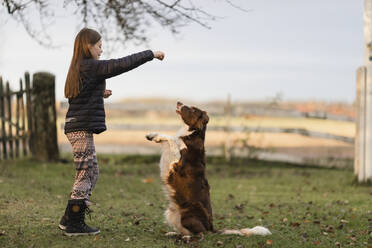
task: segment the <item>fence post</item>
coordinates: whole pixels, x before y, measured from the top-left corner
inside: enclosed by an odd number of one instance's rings
[[[231,146],[230,133],[231,125],[230,121],[231,117],[231,98],[229,93],[226,104],[225,109],[226,124],[225,129],[226,137],[224,147],[224,152],[225,160],[228,162],[232,161],[231,160]]]
[[[34,117],[34,135],[35,157],[44,161],[54,161],[58,160],[59,156],[57,141],[56,115],[55,98],[55,75],[45,72],[38,72],[33,75],[33,79],[32,86],[33,84],[32,104],[33,108],[32,110]]]
[[[22,142],[23,152],[23,156],[26,156],[27,154],[27,140],[26,135],[25,118],[25,113],[24,100],[23,95],[24,97],[23,84],[21,79],[20,81],[20,93],[21,91],[20,97],[21,105],[20,105],[22,116],[22,129],[21,127],[22,133]]]
[[[1,76],[0,78],[0,110],[1,128],[1,136],[3,137],[2,140],[2,145],[3,159],[7,159],[7,153],[6,138],[5,121],[5,107],[4,100],[5,96],[3,86],[3,82]]]
[[[9,156],[10,158],[14,158],[13,138],[12,123],[12,109],[11,105],[12,105],[11,97],[11,93],[9,83],[8,81],[6,84],[6,92],[7,103],[8,113],[7,117],[8,121],[8,136],[9,152]]]
[[[19,139],[20,131],[19,123],[20,121],[20,93],[18,92],[15,97],[16,97],[16,127],[15,144],[15,157],[18,158],[19,156],[19,145],[20,137]],[[20,79],[20,84],[21,86],[22,82]]]
[[[359,125],[361,125],[359,131],[360,152],[358,164],[358,182],[366,182],[372,179],[372,154],[370,151],[372,148],[372,81],[372,0],[364,0],[364,11],[363,15],[364,23],[364,48],[365,66],[366,70],[365,75],[365,83],[364,92],[361,93],[361,98],[365,97],[365,100],[361,100],[361,103],[365,105],[360,114],[363,115],[360,119]],[[362,91],[364,86],[361,86]]]
[[[33,143],[34,139],[33,122],[33,118],[31,98],[31,91],[30,80],[30,76],[28,72],[26,72],[25,75],[26,96],[27,119],[28,129],[28,145],[30,152],[32,155],[32,157],[35,153],[35,147]]]
[[[366,135],[365,137],[366,121],[365,114],[366,108],[366,67],[363,66],[358,68],[357,72],[356,85],[356,120],[355,118],[356,129],[354,151],[355,149],[354,164],[354,174],[364,177],[364,172],[365,150],[365,145]]]

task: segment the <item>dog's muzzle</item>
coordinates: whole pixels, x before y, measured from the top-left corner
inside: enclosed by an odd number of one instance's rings
[[[181,114],[181,110],[184,105],[182,104],[184,103],[178,102],[177,101],[177,105],[176,112],[179,114]]]

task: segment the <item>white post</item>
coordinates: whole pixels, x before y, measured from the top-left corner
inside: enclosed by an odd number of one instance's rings
[[[366,133],[366,66],[360,66],[357,71],[356,94],[356,123],[355,146],[355,152],[354,169],[354,173],[358,176],[358,180],[363,180],[365,173],[365,163]]]
[[[228,96],[225,108],[226,125],[225,134],[226,132],[225,144],[225,148],[224,153],[226,161],[228,161],[228,163],[231,159],[231,147],[230,134],[230,130],[231,122],[230,124],[231,114],[231,98],[229,93]]]
[[[365,117],[364,130],[360,130],[360,143],[365,139],[364,145],[361,143],[361,147],[363,147],[363,151],[360,155],[364,155],[364,157],[360,157],[359,171],[358,176],[358,182],[365,182],[368,180],[372,180],[372,61],[369,59],[372,55],[372,0],[364,0],[364,39],[365,43],[364,45],[366,76],[365,101],[365,111],[362,111]]]

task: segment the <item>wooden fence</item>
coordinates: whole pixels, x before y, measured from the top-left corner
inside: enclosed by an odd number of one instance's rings
[[[31,87],[30,76],[27,71],[24,76],[24,80],[20,79],[19,87],[18,91],[11,90],[8,82],[4,85],[2,78],[0,78],[0,160],[13,159],[30,155],[41,160],[56,160],[59,156],[57,142],[56,120],[55,101],[55,82],[54,75],[44,72],[34,73]]]
[[[0,79],[0,106],[1,132],[0,139],[1,143],[0,150],[0,159],[9,159],[18,158],[21,156],[25,156],[29,153],[31,153],[32,143],[31,137],[32,131],[31,97],[30,77],[29,73],[25,73],[24,81],[20,78],[20,87],[18,91],[11,91],[8,81],[4,86],[1,76]],[[27,122],[27,128],[26,125],[26,120]],[[13,115],[15,111],[15,116]]]

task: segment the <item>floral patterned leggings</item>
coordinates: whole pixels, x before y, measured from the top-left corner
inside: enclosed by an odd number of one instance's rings
[[[95,186],[98,179],[99,171],[96,155],[93,137],[93,133],[88,131],[78,131],[72,132],[66,134],[67,137],[72,146],[73,150],[74,162],[76,169],[75,181],[74,182],[70,198],[73,199],[85,199],[89,201],[89,199]]]

